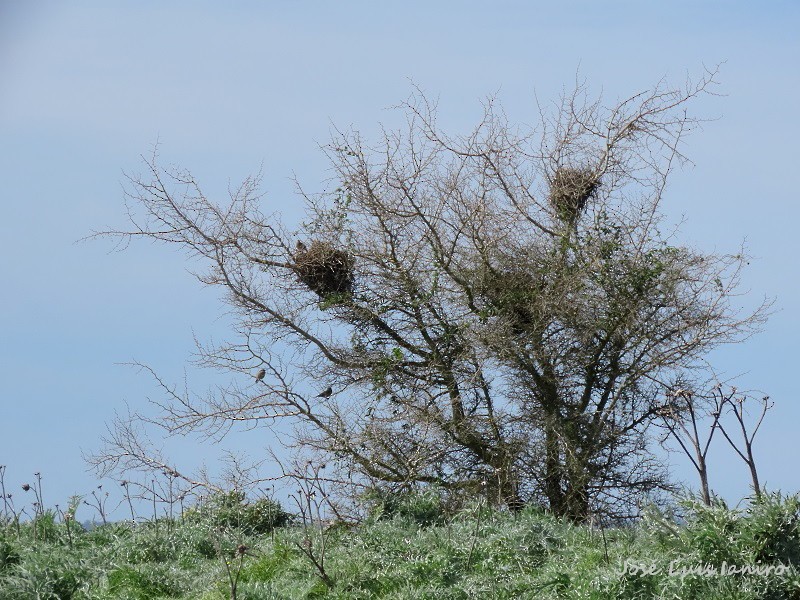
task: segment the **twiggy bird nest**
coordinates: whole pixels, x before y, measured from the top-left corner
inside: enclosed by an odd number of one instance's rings
[[[530,329],[537,320],[535,306],[537,297],[542,289],[542,282],[529,274],[519,271],[511,270],[497,271],[488,269],[480,275],[480,280],[482,295],[498,313],[503,315],[508,321],[513,333],[517,335]]]
[[[586,168],[574,168],[560,167],[556,171],[551,181],[549,199],[559,218],[568,223],[574,223],[583,211],[587,203],[595,194],[600,184],[593,170]]]
[[[353,261],[348,253],[335,247],[327,242],[313,241],[309,249],[299,243],[294,256],[294,263],[293,267],[300,281],[322,298],[326,298],[332,294],[344,294],[352,292],[353,282]]]

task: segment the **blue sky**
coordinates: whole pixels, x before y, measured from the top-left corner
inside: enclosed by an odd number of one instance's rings
[[[705,98],[695,106],[697,113],[714,119],[688,141],[687,152],[697,165],[675,174],[662,206],[672,220],[686,216],[682,240],[707,251],[734,251],[744,239],[755,259],[745,277],[745,306],[775,295],[777,311],[763,333],[742,345],[723,349],[712,357],[720,372],[741,375],[741,387],[761,388],[777,401],[756,447],[762,478],[771,489],[800,490],[792,457],[800,408],[795,395],[796,344],[800,334],[798,203],[796,197],[800,37],[800,6],[795,2],[263,2],[52,2],[0,0],[0,405],[0,464],[9,465],[8,480],[14,487],[42,471],[47,503],[63,502],[72,493],[88,493],[97,482],[87,471],[80,453],[93,450],[115,410],[143,406],[158,393],[149,379],[120,364],[135,359],[153,365],[167,380],[182,381],[195,334],[202,339],[225,336],[227,321],[219,296],[196,283],[182,254],[142,242],[118,254],[106,242],[74,243],[94,230],[124,224],[122,173],[138,169],[141,155],[159,141],[163,160],[190,168],[211,197],[263,166],[267,207],[281,210],[290,221],[302,218],[302,206],[289,179],[295,174],[308,190],[320,190],[330,173],[318,145],[327,141],[332,126],[355,126],[368,136],[397,117],[386,108],[409,96],[411,80],[440,100],[441,122],[450,131],[466,130],[480,114],[480,99],[496,92],[513,120],[533,122],[537,115],[533,96],[550,101],[579,73],[610,100],[642,90],[665,75],[675,82],[721,61],[721,96]],[[748,492],[745,468],[719,446],[712,458],[712,487],[733,500]],[[195,464],[217,450],[186,441],[174,447],[176,461]],[[231,442],[256,457],[270,440],[264,433],[248,433]],[[190,372],[193,388],[214,383],[214,374]],[[694,485],[692,474],[677,456],[675,475]]]

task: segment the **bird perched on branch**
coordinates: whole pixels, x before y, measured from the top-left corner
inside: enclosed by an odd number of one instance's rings
[[[304,252],[307,250],[307,246],[301,241],[299,239],[296,243],[296,247],[295,249],[296,253],[299,253]]]
[[[263,380],[266,374],[266,372],[264,368],[263,368],[259,370],[255,376],[255,378],[256,382],[261,381]]]
[[[329,386],[328,388],[316,396],[318,398],[324,398],[322,399],[329,398],[332,394],[333,392],[332,387]]]

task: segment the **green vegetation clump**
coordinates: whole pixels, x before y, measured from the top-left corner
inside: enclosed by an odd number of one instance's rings
[[[443,523],[447,515],[447,509],[444,496],[437,490],[432,488],[418,493],[406,493],[394,491],[374,490],[367,494],[364,499],[369,506],[372,518],[378,520],[384,520],[398,517],[406,519],[419,525],[426,526]]]
[[[86,600],[175,598],[217,600],[232,598],[225,567],[239,568],[237,599],[242,600],[313,598],[345,599],[590,598],[600,599],[669,598],[761,599],[800,598],[800,499],[766,494],[745,509],[735,510],[718,501],[709,507],[692,499],[683,501],[673,514],[650,509],[636,525],[603,529],[570,523],[529,507],[515,514],[479,503],[452,513],[442,508],[441,496],[433,492],[421,495],[384,497],[376,505],[382,511],[355,528],[294,525],[286,514],[266,532],[265,523],[224,518],[225,510],[247,505],[233,496],[218,498],[187,513],[186,518],[142,523],[110,523],[87,531],[72,523],[71,542],[64,523],[54,523],[45,540],[31,522],[0,528],[0,600],[67,599]],[[321,559],[333,585],[326,585],[304,549]]]
[[[20,560],[20,555],[15,545],[10,541],[3,538],[0,542],[0,575],[7,569],[14,565],[18,564]]]
[[[268,498],[262,498],[248,503],[245,494],[240,491],[231,491],[212,495],[201,503],[197,508],[191,509],[184,515],[185,519],[192,522],[205,522],[210,523],[218,527],[239,529],[249,534],[260,534],[267,533],[276,527],[281,527],[289,523],[290,515],[283,510],[279,503]]]

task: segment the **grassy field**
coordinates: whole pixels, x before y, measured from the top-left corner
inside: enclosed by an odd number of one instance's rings
[[[539,511],[525,510],[515,515],[478,505],[445,517],[433,497],[412,497],[356,526],[332,524],[304,527],[271,510],[267,516],[244,504],[190,512],[180,519],[138,523],[112,523],[87,530],[75,522],[65,522],[48,511],[34,522],[5,524],[0,531],[0,600],[194,598],[210,600],[230,598],[234,582],[238,599],[359,598],[433,599],[516,598],[800,598],[800,504],[796,498],[773,495],[740,512],[720,505],[709,508],[692,501],[683,502],[681,522],[656,512],[648,513],[636,526],[603,530],[561,522]],[[732,570],[758,566],[762,572],[736,573]],[[688,574],[684,570],[700,568],[705,572]]]

